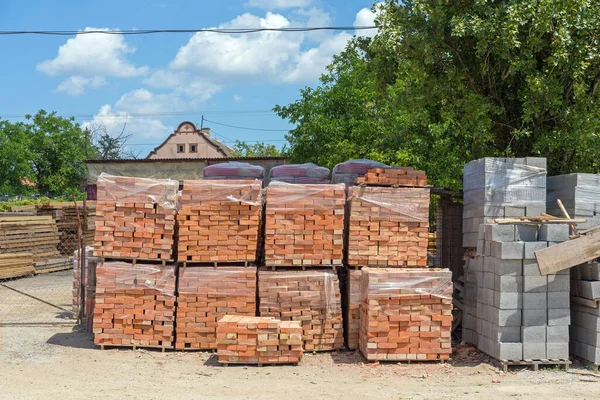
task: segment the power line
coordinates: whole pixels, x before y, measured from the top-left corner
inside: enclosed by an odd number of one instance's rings
[[[38,30],[6,31],[0,31],[0,35],[37,35],[60,36],[69,36],[93,34],[120,35],[138,35],[159,34],[166,33],[170,34],[189,33],[207,33],[230,34],[243,34],[263,32],[293,32],[334,31],[363,30],[376,29],[376,26],[328,26],[324,27],[306,27],[284,28],[246,28],[242,29],[236,28],[214,28],[192,29],[153,29],[131,30],[90,30],[86,31],[66,30]]]
[[[127,113],[123,112],[111,114],[87,114],[73,115],[69,116],[77,119],[86,118],[136,118],[159,117],[197,116],[206,115],[222,116],[233,115],[243,115],[245,116],[257,114],[274,114],[274,111],[267,109],[261,110],[242,110],[220,111],[198,112],[166,112],[144,113]],[[0,119],[15,118],[25,118],[26,114],[0,114]],[[33,112],[31,115],[35,115]]]
[[[257,131],[262,131],[281,132],[289,132],[289,129],[268,129],[254,128],[231,125],[221,123],[204,118],[204,121],[223,126],[232,128],[248,130]]]

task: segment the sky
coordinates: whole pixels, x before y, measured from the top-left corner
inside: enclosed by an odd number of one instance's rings
[[[284,134],[292,126],[271,110],[276,105],[285,105],[299,99],[300,88],[318,85],[318,79],[334,54],[339,53],[353,35],[374,35],[375,31],[349,31],[290,32],[266,32],[241,35],[209,33],[190,33],[143,35],[110,35],[44,36],[34,35],[0,36],[0,45],[5,58],[0,63],[0,118],[16,121],[41,109],[67,117],[73,116],[83,126],[103,124],[111,135],[119,134],[126,122],[126,132],[130,133],[129,147],[143,157],[166,138],[182,122],[188,120],[199,126],[203,115],[214,137],[232,146],[235,140],[270,143],[280,147],[285,143]],[[0,30],[91,30],[172,29],[344,26],[373,26],[372,0],[223,0],[219,1],[153,0],[56,1],[38,0],[1,0],[0,5]],[[256,129],[241,129],[219,124]]]

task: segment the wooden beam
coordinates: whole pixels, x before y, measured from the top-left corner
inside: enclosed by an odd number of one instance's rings
[[[595,230],[576,238],[535,252],[539,270],[542,275],[549,275],[595,259],[600,257],[600,230]]]

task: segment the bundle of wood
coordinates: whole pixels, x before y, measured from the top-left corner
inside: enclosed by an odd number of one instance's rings
[[[8,254],[0,254],[0,279],[15,278],[34,274],[35,270],[31,253],[10,253]]]
[[[177,216],[178,228],[178,261],[191,262],[223,262],[256,261],[259,233],[262,211],[262,182],[255,180],[212,180],[210,181],[184,181],[180,209]]]
[[[298,184],[294,185],[278,182],[273,182],[266,188],[265,266],[319,266],[342,265],[343,249],[345,186],[341,184]]]
[[[451,353],[452,295],[452,283],[450,270],[428,269],[386,269],[362,268],[361,286],[362,294],[360,324],[360,350],[368,360],[447,360]]]
[[[175,348],[185,350],[217,349],[216,333],[217,322],[226,315],[256,316],[256,267],[187,267],[179,269],[176,321],[176,339]]]
[[[320,167],[312,163],[306,163],[304,164],[293,164],[281,165],[274,167],[270,170],[270,180],[289,183],[310,184],[326,184],[330,183],[330,172],[328,168]]]
[[[396,167],[392,168],[374,168],[369,170],[364,177],[358,177],[356,180],[357,183],[362,183],[384,185],[411,186],[415,186],[419,187],[426,186],[427,182],[427,177],[425,171],[414,170],[412,167]]]
[[[428,188],[357,187],[349,187],[349,203],[348,264],[354,266],[427,267],[427,260],[430,192]]]
[[[147,179],[128,177],[120,177],[101,174],[97,182],[98,196],[96,211],[96,221],[94,255],[99,257],[150,260],[171,260],[174,240],[175,220],[177,201],[178,181],[159,179]]]
[[[43,262],[60,256],[57,247],[59,240],[58,231],[53,219],[49,216],[19,216],[19,213],[14,213],[16,216],[4,216],[0,217],[0,254],[17,253],[30,253],[34,262]]]
[[[173,347],[174,338],[175,286],[175,266],[171,265],[164,266],[156,264],[134,264],[118,261],[99,264],[96,269],[96,297],[94,309],[93,323],[94,343],[102,346],[153,347],[165,349]]]
[[[259,315],[265,317],[272,317],[287,321],[300,321],[302,325],[302,336],[304,349],[308,351],[334,350],[342,348],[344,343],[342,320],[340,290],[337,274],[330,270],[312,270],[308,271],[294,270],[285,270],[271,271],[261,268],[258,275],[259,301]]]
[[[218,321],[217,334],[217,354],[219,363],[268,364],[298,363],[303,355],[302,342],[302,329],[299,322],[283,321],[271,318],[227,315]]]

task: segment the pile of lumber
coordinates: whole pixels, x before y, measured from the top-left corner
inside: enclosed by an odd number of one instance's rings
[[[212,180],[210,181],[184,181],[180,209],[177,215],[178,229],[178,261],[191,262],[223,262],[256,261],[259,233],[262,211],[262,182],[255,180]]]
[[[356,180],[357,183],[362,183],[388,185],[407,186],[414,186],[421,187],[427,185],[427,179],[425,171],[414,170],[412,167],[395,167],[393,168],[374,168],[369,170],[364,177],[358,177]]]
[[[4,279],[15,278],[34,274],[35,270],[31,253],[11,253],[7,254],[0,254],[0,279]]]
[[[299,321],[302,325],[302,335],[304,350],[309,351],[336,350],[342,348],[344,344],[340,289],[337,274],[330,270],[283,270],[271,271],[261,267],[258,274],[259,306],[259,314],[263,317],[272,317],[286,321]]]
[[[111,176],[101,173],[97,183],[98,197],[96,209],[96,221],[94,255],[99,257],[136,259],[145,260],[171,260],[174,240],[175,222],[177,203],[178,182],[171,180]]]
[[[174,339],[175,289],[175,266],[171,265],[164,266],[156,264],[134,264],[116,261],[99,264],[96,269],[96,297],[94,309],[93,322],[94,343],[98,345],[139,347],[173,348]]]
[[[266,188],[265,258],[265,266],[321,266],[342,265],[343,249],[345,189],[344,184],[289,184],[278,182],[273,182]]]
[[[176,349],[187,350],[216,349],[217,345],[216,335],[217,322],[226,315],[255,316],[256,310],[256,267],[188,267],[179,269],[176,321]]]
[[[330,183],[330,171],[328,168],[320,167],[312,163],[307,163],[303,164],[291,164],[275,166],[270,171],[270,182],[276,181],[289,183],[310,184],[326,184]]]
[[[19,216],[17,212],[14,216],[4,216],[0,217],[0,254],[17,253],[30,253],[34,262],[43,262],[60,256],[57,250],[59,239],[57,228],[51,216]]]
[[[271,318],[227,315],[218,322],[217,333],[217,354],[219,363],[268,364],[298,363],[303,355],[302,342],[302,329],[299,322],[283,321]]]
[[[427,267],[427,259],[430,190],[426,188],[387,187],[371,186],[361,187],[357,186],[348,188],[349,207],[348,248],[348,266]]]
[[[451,272],[447,270],[423,269],[363,268],[361,277],[362,297],[360,325],[360,350],[368,360],[441,360],[448,359],[451,353],[452,297],[452,287]]]

